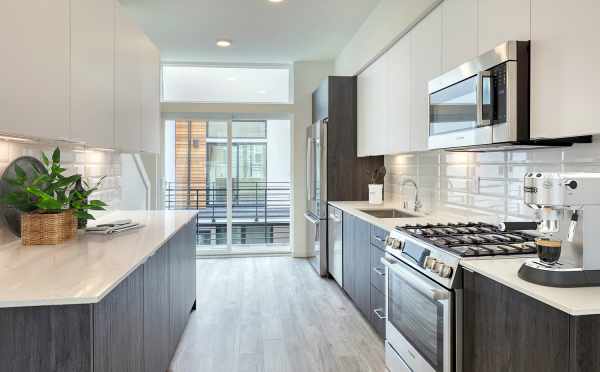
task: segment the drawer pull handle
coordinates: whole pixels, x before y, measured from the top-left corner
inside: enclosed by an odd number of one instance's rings
[[[376,267],[374,267],[373,270],[375,272],[379,275],[381,276],[385,276],[385,271],[383,269]]]
[[[374,236],[375,240],[379,241],[380,243],[384,243],[385,241],[385,239],[377,235]]]
[[[388,318],[384,315],[383,314],[383,309],[379,308],[373,310],[374,314],[381,320],[384,320]]]

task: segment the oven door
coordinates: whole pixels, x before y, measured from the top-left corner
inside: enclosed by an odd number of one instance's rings
[[[386,255],[381,261],[386,267],[386,316],[386,338],[387,344],[386,356],[390,361],[396,358],[408,366],[410,370],[422,372],[451,372],[453,360],[452,344],[453,340],[453,292],[439,285],[390,255]]]

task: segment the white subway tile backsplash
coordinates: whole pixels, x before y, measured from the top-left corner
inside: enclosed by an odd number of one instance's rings
[[[386,179],[386,198],[411,202],[414,197],[414,193],[402,189],[401,184],[407,177],[415,179],[420,186],[420,193],[424,203],[431,208],[437,208],[450,206],[476,212],[496,215],[499,220],[529,220],[535,217],[535,211],[523,205],[523,176],[529,172],[600,172],[600,138],[594,138],[595,143],[574,145],[573,147],[544,149],[523,151],[479,153],[464,153],[437,151],[391,156],[386,156],[385,161],[388,172]]]

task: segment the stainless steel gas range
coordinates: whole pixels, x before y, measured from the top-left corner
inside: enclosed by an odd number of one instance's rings
[[[534,237],[521,232],[503,232],[496,226],[480,223],[456,223],[458,224],[410,225],[395,228],[386,241],[386,254],[382,261],[386,268],[386,364],[391,372],[460,372],[462,368],[462,276],[459,266],[461,261],[475,257],[530,254],[535,253]]]

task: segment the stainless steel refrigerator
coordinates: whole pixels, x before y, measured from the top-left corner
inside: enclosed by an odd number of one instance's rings
[[[310,261],[317,272],[322,276],[328,276],[328,201],[350,201],[367,200],[369,177],[366,171],[375,169],[383,165],[383,157],[358,158],[356,150],[357,142],[357,82],[355,77],[330,77],[321,83],[320,87],[313,93],[313,124],[308,127],[306,133],[306,196],[307,208],[304,214],[307,228],[306,236]]]
[[[327,254],[326,250],[327,244],[327,153],[327,118],[313,124],[307,128],[306,182],[307,202],[307,210],[304,215],[307,222],[307,233],[309,260],[317,272],[322,276],[327,275]]]

